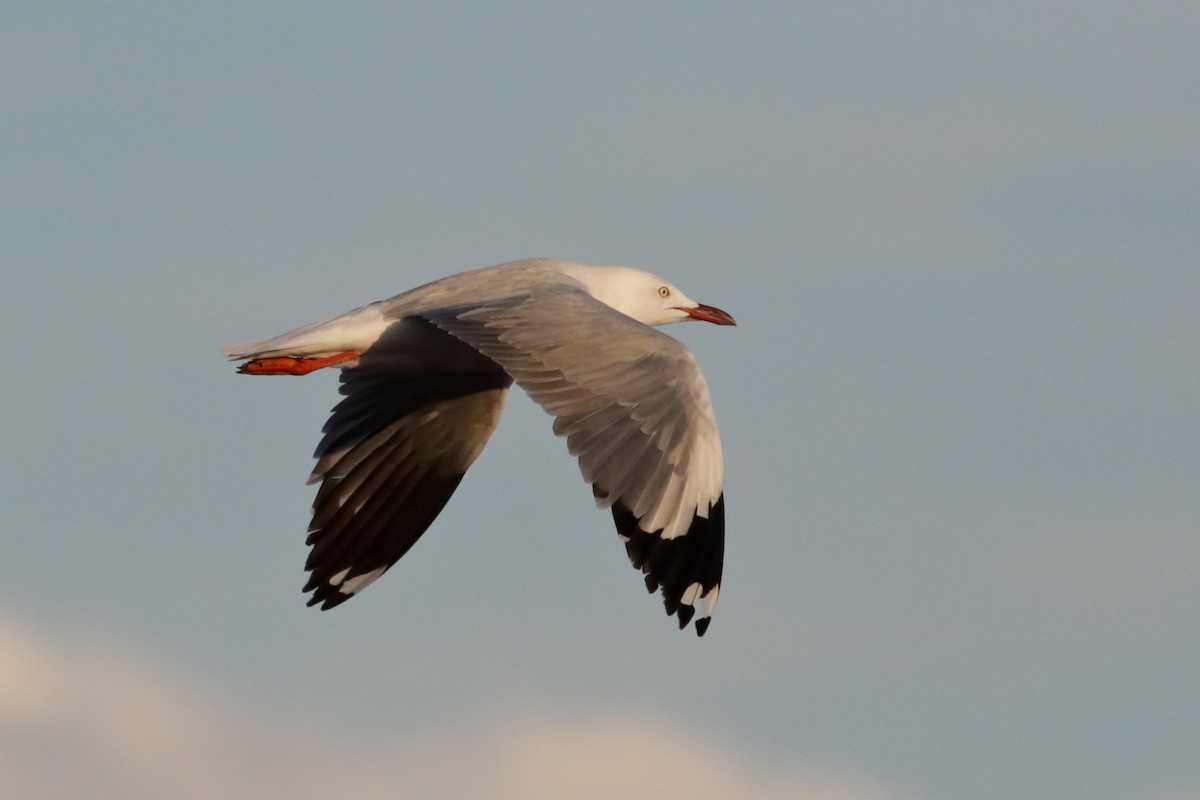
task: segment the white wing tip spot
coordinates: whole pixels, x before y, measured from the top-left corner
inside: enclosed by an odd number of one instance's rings
[[[703,606],[701,610],[701,614],[706,617],[711,617],[715,609],[717,602],[719,591],[719,585],[715,585],[708,593],[702,595]]]
[[[345,569],[330,577],[329,583],[337,588],[342,594],[353,595],[360,591],[381,576],[387,567],[381,567],[369,572],[358,575],[346,580],[346,575],[350,572],[350,568]]]

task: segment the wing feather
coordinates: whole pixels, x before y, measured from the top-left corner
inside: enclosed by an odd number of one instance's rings
[[[699,607],[696,631],[703,634],[715,604],[723,561],[724,521],[722,452],[707,385],[693,355],[681,343],[598,302],[584,292],[557,286],[516,297],[462,307],[421,312],[421,317],[495,361],[555,419],[554,432],[567,438],[568,450],[577,457],[582,474],[602,507],[610,507],[634,566],[644,571],[652,591],[662,588],[666,608],[685,626]]]
[[[473,368],[442,374],[394,368],[395,359],[374,358],[369,348],[354,368],[343,370],[341,392],[346,396],[334,409],[315,454],[317,462],[309,482],[320,482],[307,540],[311,547],[305,568],[311,573],[304,590],[313,593],[308,604],[331,608],[348,599],[384,573],[410,549],[441,511],[496,426],[511,379],[495,365],[475,356],[461,358]],[[469,348],[430,327],[419,336],[441,338],[438,348]]]

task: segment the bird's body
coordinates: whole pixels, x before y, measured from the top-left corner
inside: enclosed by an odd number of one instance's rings
[[[310,602],[329,609],[364,589],[400,558],[435,519],[496,426],[508,388],[514,380],[555,419],[554,432],[565,437],[600,507],[610,507],[633,564],[644,572],[649,590],[662,589],[668,613],[677,614],[683,628],[697,611],[696,632],[705,632],[717,599],[724,545],[723,465],[720,442],[706,384],[692,354],[683,345],[649,326],[688,319],[734,324],[725,312],[693,302],[661,278],[625,267],[593,267],[561,261],[531,259],[454,275],[320,323],[305,326],[271,339],[230,346],[223,352],[247,374],[303,374],[322,367],[339,366],[344,397],[326,424],[310,482],[320,482],[309,537]]]

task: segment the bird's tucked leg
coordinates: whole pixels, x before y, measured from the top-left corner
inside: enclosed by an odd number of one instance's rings
[[[334,355],[323,357],[287,356],[252,359],[239,366],[238,372],[242,374],[257,375],[304,375],[322,368],[345,364],[358,359],[361,354],[351,351],[345,351]]]

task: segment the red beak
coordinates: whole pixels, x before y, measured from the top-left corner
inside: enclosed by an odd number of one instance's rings
[[[736,322],[727,312],[708,305],[701,304],[694,308],[680,307],[676,309],[684,312],[694,319],[708,322],[719,325],[726,325],[735,326]]]

